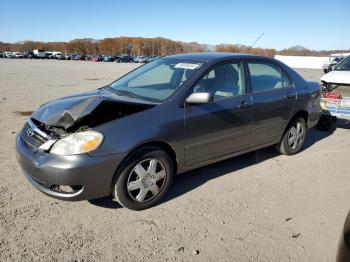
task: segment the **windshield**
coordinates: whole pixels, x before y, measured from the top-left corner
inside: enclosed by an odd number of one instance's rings
[[[333,70],[344,70],[349,71],[350,69],[350,56],[346,57],[343,61],[338,64],[338,66]]]
[[[153,61],[145,65],[140,67],[128,74],[111,84],[111,88],[119,94],[133,97],[153,102],[159,102],[163,101],[169,97],[188,79],[204,64],[203,62],[182,60],[167,58],[162,58]]]

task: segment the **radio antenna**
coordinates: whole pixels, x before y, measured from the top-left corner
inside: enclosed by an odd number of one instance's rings
[[[258,41],[259,40],[261,39],[264,34],[264,33],[265,32],[261,33],[253,43],[251,47],[255,47],[254,46]]]

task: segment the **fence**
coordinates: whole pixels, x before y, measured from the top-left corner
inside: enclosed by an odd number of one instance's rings
[[[284,63],[293,68],[303,68],[318,69],[322,69],[323,64],[329,62],[329,57],[322,57],[302,56],[291,56],[275,55],[275,59],[276,59]]]

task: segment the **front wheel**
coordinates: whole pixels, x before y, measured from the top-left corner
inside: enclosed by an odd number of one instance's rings
[[[172,185],[174,173],[173,164],[171,159],[168,154],[159,148],[155,147],[144,147],[134,152],[122,165],[119,172],[116,174],[116,178],[112,186],[113,197],[123,206],[132,210],[141,210],[149,208],[158,204],[167,193]]]
[[[281,153],[287,155],[292,155],[298,153],[301,149],[304,143],[306,135],[307,129],[305,119],[301,117],[298,117],[293,119],[288,126],[288,127],[284,134],[280,143],[276,145],[276,150]]]

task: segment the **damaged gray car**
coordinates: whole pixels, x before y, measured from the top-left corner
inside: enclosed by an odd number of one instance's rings
[[[142,210],[158,204],[170,189],[174,175],[247,152],[272,145],[280,152],[287,155],[295,154],[302,149],[307,130],[316,124],[321,114],[320,101],[320,87],[318,83],[306,81],[292,69],[275,59],[241,54],[209,53],[178,55],[157,59],[132,71],[109,85],[94,91],[58,99],[42,105],[27,121],[16,139],[17,159],[27,179],[38,189],[49,196],[64,200],[83,200],[109,196],[113,196],[122,206],[135,210]]]

